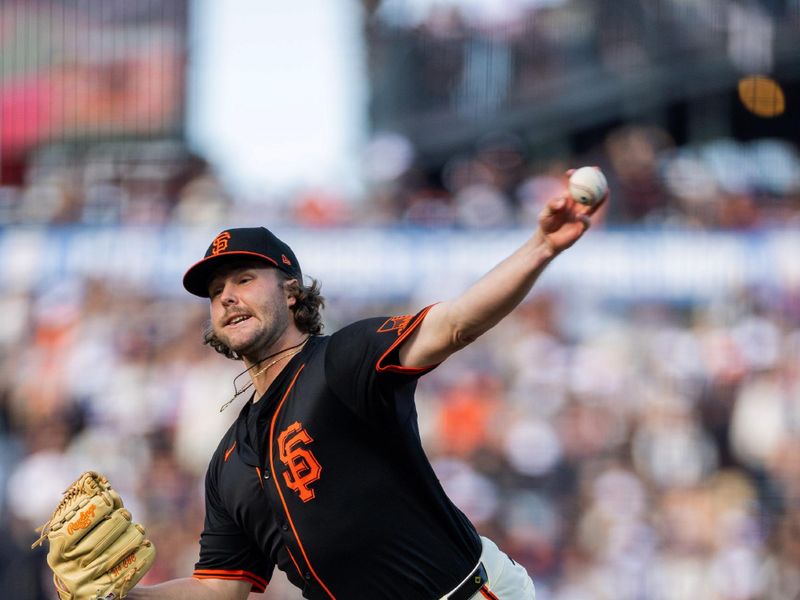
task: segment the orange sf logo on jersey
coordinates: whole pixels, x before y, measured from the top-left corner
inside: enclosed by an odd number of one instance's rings
[[[307,446],[314,440],[299,422],[294,422],[277,437],[280,460],[289,468],[283,474],[286,485],[298,494],[302,502],[307,502],[315,498],[315,492],[307,486],[320,479],[322,467]]]

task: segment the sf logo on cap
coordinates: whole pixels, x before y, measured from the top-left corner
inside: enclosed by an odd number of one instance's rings
[[[213,240],[212,245],[212,255],[216,255],[227,250],[228,246],[228,241],[231,236],[229,232],[226,231],[221,233]]]

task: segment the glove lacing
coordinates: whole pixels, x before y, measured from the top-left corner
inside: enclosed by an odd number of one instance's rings
[[[41,532],[40,536],[31,546],[31,550],[41,545],[49,533],[52,529],[57,516],[76,496],[84,493],[83,488],[77,485],[83,477],[72,483],[64,492],[64,496],[61,501],[57,506],[49,520],[35,530],[37,532]],[[107,496],[103,496],[104,502],[108,505],[112,504]],[[97,484],[92,480],[93,485]]]

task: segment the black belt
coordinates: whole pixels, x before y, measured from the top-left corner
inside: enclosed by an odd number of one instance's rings
[[[460,586],[447,596],[447,600],[467,600],[480,590],[484,584],[488,583],[488,577],[484,566],[481,562],[469,576]]]

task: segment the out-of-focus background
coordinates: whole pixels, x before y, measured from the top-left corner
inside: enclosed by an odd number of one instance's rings
[[[179,280],[219,230],[235,226],[267,225],[295,248],[306,273],[322,281],[328,333],[359,317],[412,312],[429,302],[453,297],[531,234],[543,203],[561,190],[565,169],[591,163],[605,169],[613,200],[584,240],[555,262],[526,302],[497,328],[420,381],[418,400],[423,440],[444,487],[471,520],[533,574],[540,600],[796,600],[800,587],[800,1],[791,0],[330,0],[3,0],[0,8],[0,598],[54,599],[43,551],[28,548],[65,487],[85,468],[106,473],[158,547],[159,558],[146,583],[191,574],[203,519],[202,480],[209,455],[241,405],[219,412],[241,367],[200,344],[207,305],[183,292]],[[277,571],[266,597],[299,599]]]

